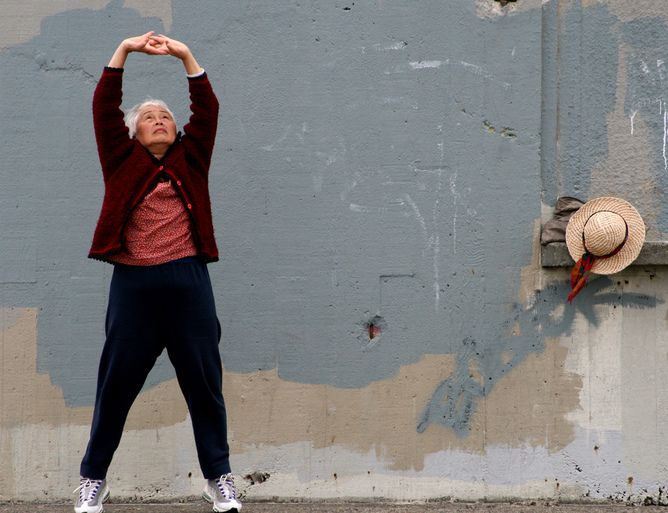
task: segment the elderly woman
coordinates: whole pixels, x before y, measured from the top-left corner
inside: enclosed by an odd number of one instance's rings
[[[114,53],[95,90],[93,101],[94,127],[105,186],[104,198],[89,256],[114,264],[106,320],[106,340],[100,362],[95,406],[89,443],[81,464],[76,513],[101,513],[109,491],[106,480],[107,471],[120,440],[128,412],[161,352],[166,348],[191,415],[199,462],[206,482],[203,495],[217,512],[241,510],[230,471],[225,405],[222,394],[222,369],[218,346],[221,334],[206,263],[218,260],[218,252],[214,236],[208,188],[208,175],[217,126],[218,102],[206,75],[187,46],[179,41],[149,32],[123,41]],[[181,135],[177,132],[174,115],[162,101],[149,100],[129,110],[125,116],[121,110],[123,65],[131,52],[173,56],[181,60],[186,71],[191,101],[191,116]]]

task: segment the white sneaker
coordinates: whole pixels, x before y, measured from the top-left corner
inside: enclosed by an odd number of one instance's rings
[[[79,496],[74,506],[75,513],[103,513],[103,502],[109,498],[110,492],[105,480],[94,480],[87,478],[81,477],[79,486],[73,493],[79,492]]]
[[[227,512],[234,512],[239,513],[242,507],[241,503],[236,497],[236,490],[233,479],[232,474],[224,474],[216,479],[208,480],[206,484],[202,495],[205,500],[213,504],[213,511],[222,513]]]

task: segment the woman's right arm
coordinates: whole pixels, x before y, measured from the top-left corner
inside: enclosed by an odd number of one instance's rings
[[[124,122],[124,114],[120,107],[122,102],[122,86],[123,68],[128,55],[133,52],[139,52],[156,55],[164,55],[164,50],[155,47],[155,43],[151,38],[153,31],[143,35],[126,39],[120,43],[111,58],[108,65],[104,70],[95,90],[93,98],[93,120],[98,151],[103,173],[105,180],[117,169],[133,147],[127,128]]]

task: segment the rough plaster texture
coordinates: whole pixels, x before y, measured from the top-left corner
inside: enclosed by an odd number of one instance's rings
[[[236,2],[203,0],[81,2],[65,0],[47,3],[9,2],[1,24],[0,65],[13,72],[0,75],[2,127],[0,217],[0,499],[64,498],[73,487],[90,420],[110,266],[85,259],[103,191],[90,120],[90,100],[98,75],[120,38],[152,29],[189,42],[221,98],[221,129],[213,162],[211,188],[222,262],[210,266],[223,330],[223,356],[234,470],[242,476],[263,471],[270,479],[259,484],[240,479],[250,497],[386,497],[395,499],[544,497],[637,500],[660,496],[667,476],[664,448],[666,380],[661,369],[667,360],[665,272],[642,267],[592,282],[573,305],[566,305],[566,272],[541,268],[537,243],[541,217],[559,195],[621,195],[636,203],[656,239],[666,232],[664,64],[666,16],[660,0],[643,2],[633,10],[621,1],[523,0],[503,7],[491,0],[330,2],[321,0]],[[168,363],[161,359],[133,410],[109,478],[117,496],[181,497],[198,493],[200,483],[188,415]],[[132,55],[126,69],[125,106],[149,96],[165,98],[181,121],[187,117],[186,84],[177,61]]]

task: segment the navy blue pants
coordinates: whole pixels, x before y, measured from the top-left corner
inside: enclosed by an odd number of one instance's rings
[[[154,266],[138,266],[116,265],[112,276],[106,322],[106,340],[100,362],[95,406],[89,443],[81,465],[81,476],[93,479],[104,479],[115,451],[118,447],[129,410],[161,352],[166,349],[191,416],[200,466],[205,479],[213,479],[230,471],[225,406],[222,394],[222,367],[218,348],[220,331],[207,265],[192,257]],[[146,459],[152,458],[147,447]]]

